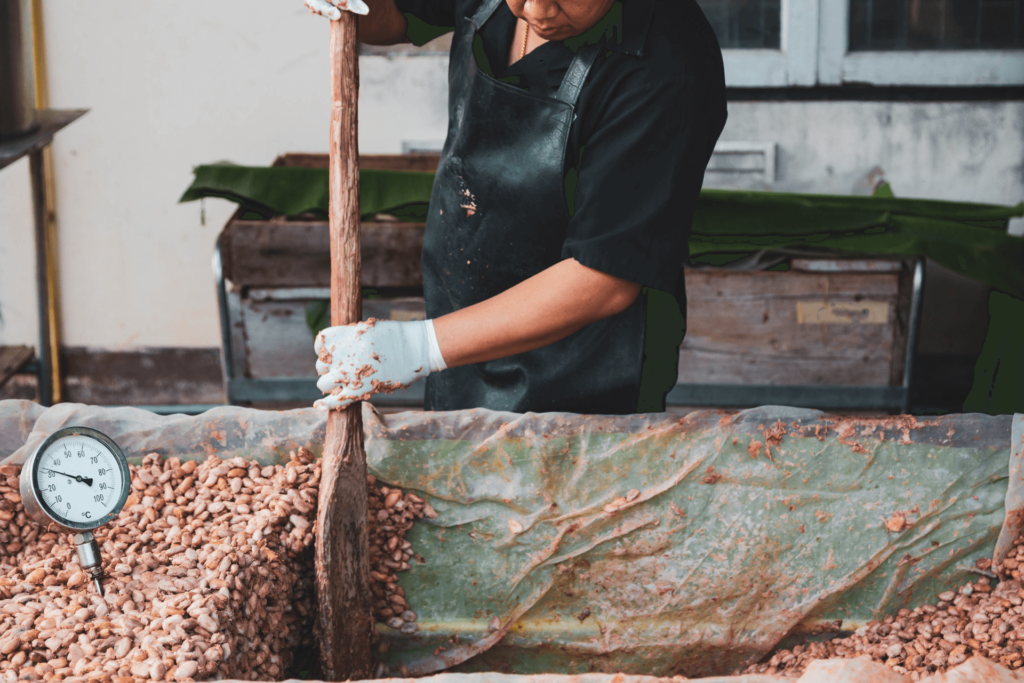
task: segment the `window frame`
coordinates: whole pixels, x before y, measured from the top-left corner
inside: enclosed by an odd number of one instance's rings
[[[727,87],[777,87],[814,85],[816,81],[818,42],[819,0],[782,0],[780,7],[780,49],[722,49]]]
[[[782,0],[780,49],[722,49],[727,87],[750,88],[859,84],[879,86],[957,87],[970,86],[1024,86],[1024,50],[848,51],[849,0]]]
[[[818,63],[818,81],[820,85],[867,84],[885,86],[1001,86],[1024,85],[1024,49],[1008,50],[848,51],[849,24],[849,0],[821,0]]]

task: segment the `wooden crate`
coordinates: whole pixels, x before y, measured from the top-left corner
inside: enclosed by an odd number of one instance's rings
[[[899,261],[873,260],[794,260],[790,271],[740,271],[724,269],[687,269],[686,278],[688,309],[687,332],[679,357],[679,381],[689,383],[780,385],[896,386],[902,384],[910,304],[910,269]]]
[[[279,217],[272,220],[244,220],[237,210],[217,240],[224,285],[221,310],[225,340],[225,378],[230,401],[270,401],[279,404],[307,402],[316,399],[313,338],[306,321],[307,305],[329,299],[330,274],[329,229],[326,221]],[[422,290],[421,258],[424,224],[399,222],[382,218],[361,223],[362,287],[376,290],[376,296],[364,299],[364,318],[408,320],[425,318]],[[360,157],[361,167],[370,169],[435,171],[438,157],[426,155]],[[327,155],[288,154],[276,159],[275,166],[327,167]],[[407,396],[389,397],[384,401],[414,403],[421,400],[422,386]]]
[[[679,387],[860,387],[899,388],[903,380],[911,307],[912,265],[896,260],[793,259],[789,271],[747,271],[717,268],[687,269],[688,331],[680,352]],[[226,321],[228,379],[277,381],[282,395],[302,390],[304,400],[317,397],[309,379],[314,376],[312,337],[306,322],[306,305],[329,298],[330,265],[327,221],[280,219],[265,221],[244,221],[236,211],[218,242],[227,286],[222,306]],[[379,298],[364,299],[364,318],[409,320],[423,318],[421,259],[424,224],[379,219],[362,223],[363,287],[377,290]],[[361,157],[363,168],[433,170],[437,157]],[[324,167],[327,155],[286,154],[275,165]],[[773,394],[764,392],[744,402],[734,391],[727,398],[707,401],[716,405],[770,403]],[[415,384],[407,395],[394,400],[416,403],[423,387]],[[793,405],[816,405],[814,397],[786,399]],[[897,406],[897,394],[890,392],[876,402]],[[849,405],[877,401],[866,394]],[[706,397],[704,390],[690,392],[688,396]]]

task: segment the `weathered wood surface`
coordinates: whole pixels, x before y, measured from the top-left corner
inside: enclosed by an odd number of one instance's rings
[[[235,220],[229,224],[227,234],[230,270],[225,275],[236,285],[266,287],[328,287],[331,281],[330,237],[328,223],[312,221],[268,222]],[[363,222],[360,231],[362,268],[361,283],[363,287],[420,287],[422,283],[421,259],[424,230],[423,223],[385,222]]]
[[[896,273],[815,273],[689,269],[686,274],[688,309],[687,333],[679,356],[679,381],[694,383],[814,384],[885,385],[891,382],[894,361],[902,364],[898,312],[900,275]],[[850,319],[845,323],[817,323],[806,313],[815,303],[832,307],[823,319]],[[869,322],[865,309],[877,309],[879,303],[887,307],[883,322]],[[803,304],[806,323],[798,323],[799,304]]]
[[[705,383],[898,385],[902,379],[912,272],[898,261],[797,259],[789,272],[739,271],[724,269],[687,269],[688,334],[681,350],[679,382]],[[234,283],[254,287],[327,287],[330,281],[329,234],[325,223],[301,221],[277,222],[233,221],[230,228],[231,278]],[[305,376],[306,321],[297,305],[252,303],[245,312],[252,376],[288,376],[292,369]],[[362,287],[415,288],[422,286],[421,260],[424,225],[419,223],[371,222],[362,223]],[[814,302],[832,305],[832,318],[846,311],[848,323],[799,323],[798,312]],[[867,301],[876,315],[881,304],[887,312],[885,322],[876,324],[857,314],[859,300]],[[284,351],[293,338],[304,357]],[[264,331],[269,333],[266,353],[257,350]],[[384,318],[392,316],[374,313],[373,317]]]
[[[326,680],[367,679],[372,675],[371,634],[373,623],[370,608],[366,470],[360,403],[345,410],[330,412],[321,467],[315,560],[319,608],[317,629],[322,675]],[[356,16],[344,11],[341,19],[330,24],[331,106],[330,141],[330,197],[329,202],[332,320],[342,323],[357,322],[361,317],[359,180],[357,134],[358,70]]]
[[[250,290],[250,296],[240,299],[241,313],[245,334],[245,365],[238,376],[257,378],[296,377],[313,377],[314,373],[313,337],[306,322],[305,309],[309,303],[326,298],[326,290],[311,289],[296,297],[290,290],[275,290],[289,297],[273,297],[274,290]],[[423,297],[363,299],[363,318],[402,320],[426,319]]]
[[[0,385],[3,385],[20,368],[34,357],[34,352],[31,347],[20,345],[13,346],[0,346]]]

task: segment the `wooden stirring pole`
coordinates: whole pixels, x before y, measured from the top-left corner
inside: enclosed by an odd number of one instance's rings
[[[329,681],[371,678],[373,662],[370,648],[372,623],[369,582],[368,501],[361,412],[362,404],[358,402],[343,410],[329,412],[322,463],[317,517],[315,563],[319,611],[319,637],[322,677]],[[362,319],[358,144],[357,133],[358,62],[355,15],[343,10],[341,20],[330,22],[331,108],[329,162],[329,220],[331,263],[331,325],[356,323]]]

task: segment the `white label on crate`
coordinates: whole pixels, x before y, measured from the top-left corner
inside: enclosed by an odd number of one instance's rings
[[[883,324],[888,323],[890,303],[880,301],[840,302],[813,301],[797,301],[797,319],[799,324]]]

